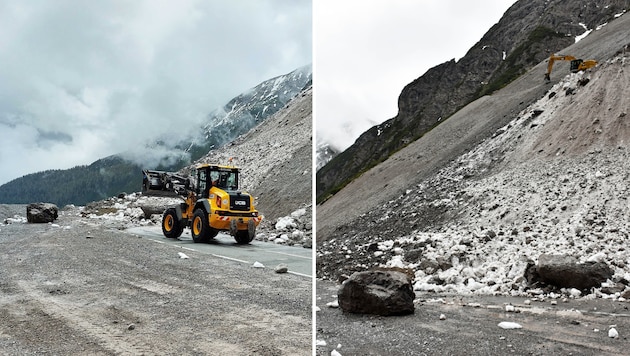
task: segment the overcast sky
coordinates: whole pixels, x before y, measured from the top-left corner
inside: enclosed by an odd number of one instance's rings
[[[201,121],[204,116],[233,97],[267,79],[286,73],[312,62],[312,5],[310,0],[108,0],[104,1],[60,0],[25,1],[19,0],[2,0],[0,4],[0,185],[28,173],[49,169],[69,168],[81,164],[89,164],[100,158],[133,148],[148,138],[167,132],[176,132]]]
[[[323,139],[339,149],[345,149],[353,143],[359,135],[371,127],[397,115],[397,99],[404,86],[423,74],[430,68],[454,58],[459,60],[500,19],[503,14],[516,0],[488,0],[472,1],[450,0],[370,0],[316,1],[314,5],[313,14],[315,58],[314,67],[316,129],[318,140]]]

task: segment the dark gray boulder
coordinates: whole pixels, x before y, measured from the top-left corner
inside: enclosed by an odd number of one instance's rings
[[[574,288],[582,290],[587,290],[594,287],[600,287],[601,283],[611,278],[613,274],[613,270],[604,262],[591,262],[579,263],[575,257],[566,255],[554,255],[542,254],[539,258],[538,263],[532,276],[544,283],[562,288]],[[530,283],[536,281],[530,280]]]
[[[338,295],[338,300],[340,308],[345,312],[371,314],[386,316],[393,315],[402,315],[414,313],[414,305],[413,301],[415,297],[411,283],[412,279],[408,274],[397,271],[385,271],[379,270],[375,271],[354,272],[348,279],[344,281],[339,290]]]
[[[27,217],[27,221],[30,223],[47,223],[52,222],[58,218],[58,208],[55,204],[47,203],[32,203],[27,205],[27,209],[26,213]]]

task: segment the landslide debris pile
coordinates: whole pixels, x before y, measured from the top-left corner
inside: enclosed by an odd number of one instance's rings
[[[627,247],[630,230],[630,193],[627,184],[630,173],[630,120],[627,114],[630,109],[628,59],[627,45],[612,58],[602,62],[593,72],[568,75],[548,90],[544,96],[514,117],[506,126],[430,178],[410,187],[398,197],[359,217],[358,222],[343,234],[322,242],[317,255],[319,277],[332,279],[378,265],[414,268],[415,272],[415,290],[435,292],[526,294],[548,292],[553,286],[531,285],[526,272],[544,254],[561,254],[575,257],[580,262],[605,262],[614,274],[601,288],[589,291],[561,290],[573,296],[583,293],[619,299],[630,298],[630,252]]]

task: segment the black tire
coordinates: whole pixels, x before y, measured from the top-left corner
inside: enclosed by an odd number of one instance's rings
[[[203,243],[207,242],[218,234],[217,230],[210,227],[208,219],[208,215],[205,211],[201,209],[197,209],[194,213],[191,225],[191,232],[192,238],[195,243]]]
[[[180,222],[177,216],[176,212],[174,208],[169,208],[164,212],[162,222],[162,231],[165,237],[170,238],[176,238],[180,237],[183,231],[184,227]]]
[[[256,232],[256,228],[255,224],[252,219],[248,223],[248,230],[238,230],[234,235],[235,240],[239,244],[249,244],[255,237]]]

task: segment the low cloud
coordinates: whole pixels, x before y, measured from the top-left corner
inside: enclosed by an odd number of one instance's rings
[[[243,91],[271,77],[286,73],[311,61],[311,1],[252,0],[239,2],[190,0],[184,1],[89,1],[63,0],[51,2],[29,2],[10,0],[0,2],[0,57],[4,59],[0,71],[0,153],[0,185],[25,174],[47,169],[61,169],[83,164],[120,152],[132,152],[156,136],[165,135],[175,141],[202,123],[207,114]]]

